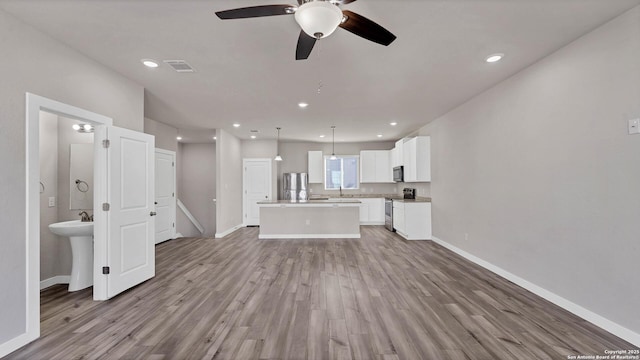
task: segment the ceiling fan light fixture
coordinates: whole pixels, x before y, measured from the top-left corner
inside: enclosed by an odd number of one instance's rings
[[[329,2],[323,1],[311,1],[303,4],[299,6],[295,13],[295,19],[305,33],[313,38],[320,39],[331,35],[337,28],[343,20],[343,14],[339,7]]]

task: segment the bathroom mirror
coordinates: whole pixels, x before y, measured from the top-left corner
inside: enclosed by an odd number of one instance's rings
[[[93,209],[93,176],[94,164],[93,166],[94,155],[93,144],[89,143],[87,144],[70,144],[70,162],[69,166],[70,172],[69,192],[70,196],[69,202],[70,206],[70,210],[84,210]]]

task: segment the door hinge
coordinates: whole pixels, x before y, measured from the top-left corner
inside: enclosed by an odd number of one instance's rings
[[[172,197],[175,197],[175,193],[172,193]]]
[[[102,141],[103,147],[105,148],[109,148],[110,146],[110,140],[106,139]]]
[[[175,223],[172,223],[172,227],[175,227]]]
[[[175,166],[175,162],[172,162],[172,166]]]
[[[102,206],[103,211],[109,211],[110,209],[110,204],[108,203],[103,203]]]
[[[106,275],[110,274],[110,267],[106,266],[104,267],[102,267],[102,273]]]

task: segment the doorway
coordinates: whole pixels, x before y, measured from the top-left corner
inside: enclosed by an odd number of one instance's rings
[[[93,300],[105,300],[154,276],[155,268],[154,236],[155,232],[154,181],[154,136],[112,126],[111,118],[39,96],[26,93],[26,205],[26,245],[25,262],[27,267],[26,288],[26,331],[12,342],[11,348],[18,348],[40,337],[40,157],[39,153],[40,139],[40,111],[51,113],[62,117],[81,121],[94,127],[93,166],[94,197],[93,212],[95,221],[93,225],[94,246],[93,279]]]
[[[27,139],[26,167],[27,171],[26,178],[26,210],[27,214],[26,229],[27,244],[26,261],[28,271],[26,288],[27,312],[27,325],[25,333],[20,342],[23,345],[36,339],[40,336],[40,192],[41,188],[40,181],[40,111],[63,117],[82,121],[95,127],[106,126],[111,126],[113,122],[111,118],[39,96],[27,92],[26,97],[27,106],[26,111],[26,135]]]
[[[263,201],[268,201],[273,198],[272,189],[272,159],[243,159],[243,200],[244,226],[260,226],[260,218],[258,202]]]
[[[155,202],[157,215],[155,222],[156,226],[155,241],[156,244],[175,238],[176,234],[176,230],[175,226],[176,218],[176,156],[176,152],[156,148],[155,151]]]

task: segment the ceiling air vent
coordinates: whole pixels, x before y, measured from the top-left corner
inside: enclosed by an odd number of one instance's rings
[[[175,71],[180,73],[189,72],[195,72],[195,71],[186,61],[182,60],[164,60],[164,62],[172,67]]]

